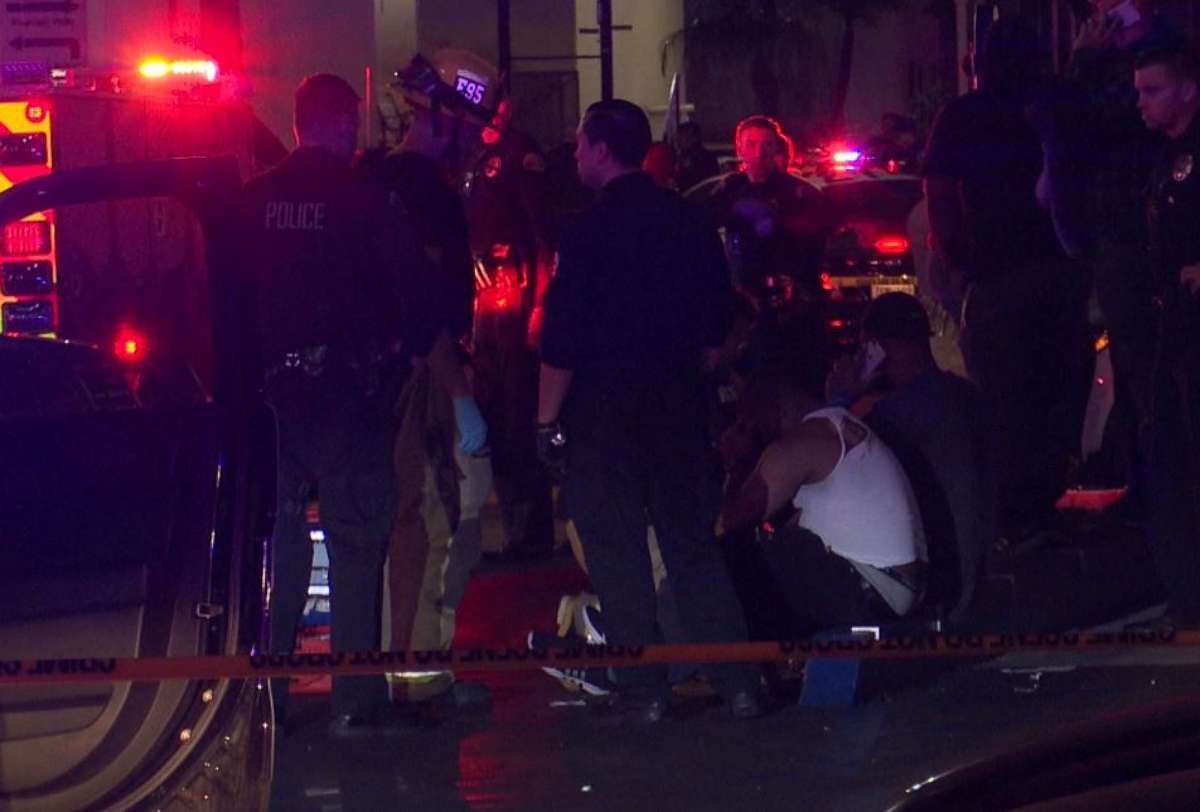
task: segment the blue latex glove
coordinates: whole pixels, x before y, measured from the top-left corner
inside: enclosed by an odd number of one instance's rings
[[[462,452],[469,455],[479,452],[486,446],[488,430],[487,425],[476,401],[473,396],[463,396],[452,399],[456,424],[460,436],[459,447]]]

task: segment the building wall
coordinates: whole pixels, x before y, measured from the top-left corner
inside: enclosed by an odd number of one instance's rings
[[[885,14],[871,26],[860,25],[856,31],[855,51],[846,108],[847,128],[851,136],[869,135],[876,130],[881,117],[886,111],[912,115],[913,92],[920,92],[922,83],[916,74],[924,73],[927,86],[929,75],[939,72],[941,47],[939,27],[935,19],[918,11]]]
[[[417,24],[419,49],[427,54],[439,49],[450,47],[470,50],[494,64],[498,61],[497,10],[495,0],[417,0]]]
[[[241,0],[245,66],[247,77],[253,89],[253,105],[264,122],[286,144],[290,144],[292,94],[301,78],[315,72],[331,72],[342,76],[365,95],[365,69],[374,64],[376,43],[374,21],[377,0],[338,0],[336,13],[331,13],[329,0],[290,0],[286,4],[273,0]]]
[[[613,25],[633,25],[633,31],[614,31],[614,94],[634,102],[647,109],[655,136],[660,134],[670,89],[671,73],[678,62],[673,62],[665,73],[662,69],[662,47],[667,38],[684,27],[684,5],[682,0],[613,0]],[[579,102],[582,109],[601,98],[600,63],[598,59],[579,61]],[[575,15],[578,28],[596,28],[596,0],[575,0]],[[575,47],[577,55],[599,55],[599,39],[597,35],[577,33]],[[681,59],[680,49],[672,49],[672,59]]]
[[[199,9],[196,1],[178,3],[173,19],[165,5],[122,3],[117,0],[93,0],[83,9],[87,17],[85,59],[89,66],[98,69],[132,69],[142,57],[154,54],[174,55],[172,39],[183,41],[199,37]]]

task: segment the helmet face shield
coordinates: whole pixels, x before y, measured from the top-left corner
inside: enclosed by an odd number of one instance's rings
[[[470,119],[484,125],[495,115],[495,102],[499,94],[499,75],[486,62],[466,52],[450,51],[439,51],[431,61],[418,53],[407,67],[395,73],[393,87],[399,87],[410,104]]]

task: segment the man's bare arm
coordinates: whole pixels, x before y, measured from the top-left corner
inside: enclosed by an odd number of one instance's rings
[[[735,530],[760,523],[772,516],[786,505],[802,486],[824,480],[837,467],[842,455],[842,441],[832,422],[823,420],[806,420],[795,430],[772,443],[763,453],[754,471],[738,491],[727,498],[722,515],[722,526],[725,531]],[[852,422],[846,429],[848,447],[852,447],[864,439],[857,424]]]
[[[776,513],[793,498],[797,490],[811,478],[813,458],[805,434],[799,433],[776,441],[764,451],[754,471],[738,491],[727,500],[722,515],[722,526],[727,532],[755,525]]]

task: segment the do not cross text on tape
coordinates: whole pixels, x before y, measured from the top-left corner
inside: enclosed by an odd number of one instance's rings
[[[0,686],[94,682],[244,679],[278,677],[370,675],[412,669],[469,672],[533,670],[546,666],[605,667],[721,662],[799,662],[811,659],[907,660],[937,658],[989,658],[1022,651],[1076,651],[1152,648],[1200,647],[1200,631],[1163,629],[1125,632],[1006,634],[918,634],[881,638],[855,636],[764,642],[679,644],[643,646],[583,646],[539,649],[517,648],[472,648],[443,651],[371,651],[363,652],[124,658],[64,657],[34,659],[0,659]]]

